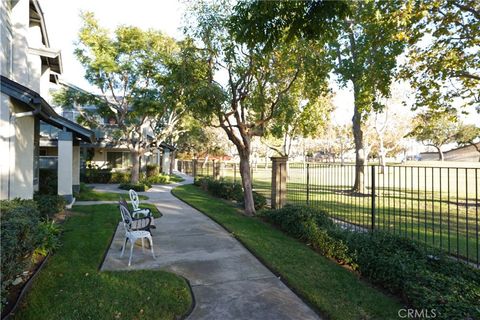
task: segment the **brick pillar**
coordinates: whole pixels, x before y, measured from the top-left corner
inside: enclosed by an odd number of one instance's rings
[[[271,205],[273,209],[277,209],[281,208],[286,204],[287,190],[287,163],[288,157],[271,157],[272,163],[272,176],[271,199]]]

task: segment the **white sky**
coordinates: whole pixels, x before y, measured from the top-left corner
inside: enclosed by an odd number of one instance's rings
[[[45,17],[51,48],[62,50],[63,72],[62,78],[68,82],[90,91],[97,91],[84,78],[84,69],[77,60],[73,53],[75,47],[74,43],[77,39],[77,34],[81,26],[80,11],[92,11],[103,27],[113,30],[120,25],[133,25],[145,29],[157,29],[177,39],[182,38],[182,33],[180,29],[185,5],[176,0],[59,0],[39,0]],[[337,109],[332,116],[334,122],[338,124],[345,124],[350,122],[353,115],[353,94],[351,90],[335,88],[335,94],[333,102]],[[469,118],[467,122],[476,122]]]

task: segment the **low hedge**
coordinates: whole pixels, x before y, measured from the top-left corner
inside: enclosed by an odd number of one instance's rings
[[[14,199],[0,201],[1,213],[0,217],[1,233],[0,245],[1,247],[1,286],[0,295],[2,298],[2,310],[6,299],[8,289],[17,277],[21,275],[23,271],[28,270],[34,259],[34,253],[44,255],[56,248],[58,245],[59,227],[51,221],[42,221],[41,214],[35,201],[31,200]]]
[[[288,205],[281,209],[262,212],[262,216],[268,221],[278,226],[285,232],[309,244],[315,249],[325,255],[350,266],[371,282],[402,298],[406,303],[418,310],[422,309],[435,310],[438,319],[480,319],[480,271],[460,262],[455,261],[447,256],[441,251],[418,244],[412,240],[392,234],[379,231],[371,232],[359,232],[344,230],[331,221],[325,212],[306,207],[299,207]]]
[[[35,194],[34,196],[34,200],[37,204],[40,215],[42,218],[47,219],[53,218],[55,214],[63,212],[65,207],[66,203],[65,199],[61,196],[57,195]]]
[[[215,180],[209,177],[200,177],[194,181],[194,184],[200,187],[214,196],[229,200],[234,200],[243,205],[244,201],[244,195],[242,186],[240,184],[236,183],[229,182],[222,179],[218,180]],[[255,191],[253,191],[254,206],[256,210],[260,210],[266,206],[266,198],[262,195]]]
[[[128,190],[132,189],[138,192],[142,192],[146,191],[151,188],[151,185],[148,184],[143,182],[140,182],[136,184],[128,183],[123,183],[119,185],[119,188],[124,190]]]
[[[171,179],[170,180],[170,176],[162,173],[159,174],[148,176],[148,173],[146,179],[143,179],[150,184],[169,184]]]

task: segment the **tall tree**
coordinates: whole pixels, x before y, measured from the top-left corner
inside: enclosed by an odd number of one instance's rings
[[[480,152],[480,128],[475,125],[471,124],[459,124],[458,132],[455,135],[454,140],[461,146],[472,146],[479,154]],[[479,156],[479,162],[480,160],[480,155]]]
[[[119,145],[126,145],[130,151],[132,163],[131,176],[133,184],[139,181],[139,161],[141,156],[151,148],[168,138],[176,129],[179,120],[185,112],[189,96],[185,91],[190,76],[186,74],[192,71],[188,58],[185,54],[189,45],[188,41],[178,44],[171,38],[157,31],[144,31],[136,27],[122,26],[116,28],[113,34],[100,26],[93,13],[87,12],[82,14],[83,24],[79,32],[79,39],[76,45],[75,54],[85,69],[85,78],[101,92],[97,96],[71,88],[58,94],[55,100],[67,108],[85,104],[95,105],[97,110],[81,112],[82,121],[92,127],[97,127],[109,133],[111,141]],[[111,119],[112,126],[104,124],[96,115],[97,113]]]
[[[474,106],[480,114],[480,2],[476,0],[447,0],[443,1],[429,0],[424,0],[419,10],[424,15],[414,27],[416,37],[412,38],[414,44],[409,50],[407,63],[403,74],[407,80],[410,80],[416,94],[416,100],[415,107],[429,107],[432,111],[443,112],[449,109],[456,108],[461,109],[467,106]]]
[[[390,87],[395,75],[397,64],[397,59],[403,52],[407,43],[408,35],[408,29],[416,16],[412,1],[404,1],[390,0],[388,1],[358,1],[349,3],[351,14],[345,18],[342,24],[342,30],[336,42],[330,45],[332,56],[337,60],[333,70],[338,75],[340,83],[345,86],[351,85],[354,97],[354,108],[352,124],[356,156],[356,171],[353,192],[364,192],[365,147],[362,126],[369,112],[382,110],[383,106],[379,100],[390,95]]]
[[[311,138],[316,137],[323,133],[330,119],[330,114],[334,109],[329,96],[319,96],[317,93],[309,98],[301,92],[292,90],[285,101],[288,104],[283,108],[283,112],[278,117],[267,129],[266,139],[262,140],[279,155],[288,157],[290,154],[293,140],[297,138]],[[299,82],[294,87],[298,86]]]
[[[251,143],[253,137],[263,135],[271,122],[278,118],[288,105],[286,101],[289,93],[297,79],[303,75],[304,65],[303,57],[308,50],[306,44],[299,42],[294,46],[279,44],[271,50],[265,50],[261,44],[251,46],[239,41],[232,29],[232,6],[227,2],[198,2],[190,7],[191,20],[196,22],[189,28],[189,33],[201,43],[206,62],[210,69],[210,73],[207,77],[210,84],[209,90],[205,90],[208,103],[197,108],[198,114],[205,114],[204,120],[218,126],[223,129],[232,143],[236,146],[240,159],[240,170],[245,201],[245,214],[251,215],[255,213],[250,172]],[[223,80],[218,76],[223,75]]]
[[[444,155],[441,149],[443,145],[450,143],[455,141],[455,137],[458,131],[457,117],[455,113],[451,111],[447,113],[437,113],[430,111],[418,114],[414,120],[415,122],[415,126],[409,136],[413,137],[424,144],[424,145],[433,147],[437,150],[440,162],[444,160]]]
[[[413,0],[405,1],[396,0],[380,1],[370,0],[366,1],[337,2],[323,1],[309,1],[243,2],[239,4],[241,11],[236,22],[240,27],[242,39],[262,40],[266,42],[268,48],[273,47],[281,40],[288,39],[328,40],[334,70],[342,85],[353,87],[354,101],[353,131],[356,153],[356,172],[353,192],[364,192],[364,168],[365,162],[363,136],[361,125],[366,115],[370,110],[382,108],[375,100],[380,97],[389,95],[389,88],[393,78],[398,56],[402,53],[409,38],[409,28],[418,15],[413,5]]]

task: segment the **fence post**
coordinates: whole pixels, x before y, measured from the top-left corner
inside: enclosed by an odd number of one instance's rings
[[[371,229],[374,230],[375,228],[375,217],[376,195],[375,176],[375,167],[376,166],[372,165],[371,170]]]
[[[306,167],[306,191],[307,193],[306,198],[307,196],[306,201],[307,205],[311,204],[310,203],[309,199],[310,197],[310,184],[309,167],[310,166],[307,162]]]
[[[272,173],[271,206],[273,209],[277,209],[281,208],[285,205],[287,196],[287,163],[288,157],[271,157],[272,163]]]

